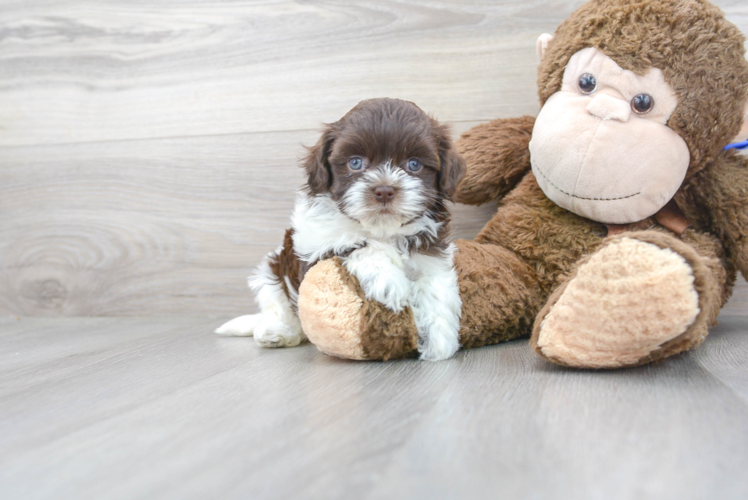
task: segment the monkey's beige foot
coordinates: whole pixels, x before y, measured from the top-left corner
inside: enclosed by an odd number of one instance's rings
[[[575,274],[554,293],[536,319],[531,343],[538,354],[554,362],[568,366],[590,368],[615,368],[648,363],[690,348],[702,341],[707,332],[706,321],[699,317],[701,309],[699,289],[691,260],[699,258],[691,248],[684,249],[689,259],[668,247],[671,238],[665,234],[643,232],[644,238],[623,237],[612,240],[580,266]],[[680,242],[674,242],[676,247],[686,246]],[[700,282],[709,277],[699,276]]]
[[[408,307],[396,314],[377,301],[367,300],[357,280],[347,271],[338,257],[319,262],[306,273],[299,290],[298,311],[302,327],[311,342],[322,352],[337,357],[360,360],[383,360],[418,356],[418,332],[413,316],[412,310]]]

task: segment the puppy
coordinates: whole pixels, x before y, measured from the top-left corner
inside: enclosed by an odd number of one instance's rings
[[[265,258],[249,281],[261,310],[260,314],[241,316],[221,326],[215,333],[233,335],[253,335],[260,345],[268,347],[294,346],[306,340],[296,313],[299,285],[306,271],[319,260],[339,256],[349,272],[357,278],[367,298],[378,301],[396,313],[411,306],[419,335],[420,359],[436,361],[451,357],[459,348],[458,336],[461,302],[453,259],[455,248],[448,240],[449,214],[444,202],[452,197],[465,169],[465,162],[453,148],[448,128],[437,123],[413,103],[394,99],[381,98],[361,102],[337,122],[327,125],[318,143],[310,149],[303,163],[308,179],[306,187],[299,193],[292,218],[292,229],[287,231],[283,244]]]

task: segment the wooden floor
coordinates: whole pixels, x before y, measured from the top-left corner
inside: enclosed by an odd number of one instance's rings
[[[251,338],[223,338],[209,334],[222,318],[129,318],[5,319],[0,322],[0,498],[7,500],[108,498],[113,499],[293,499],[376,499],[383,498],[452,499],[748,499],[748,318],[744,311],[724,314],[706,342],[694,352],[652,366],[612,372],[590,372],[561,369],[536,358],[525,341],[465,351],[447,362],[350,362],[328,357],[308,344],[297,348],[273,350],[259,348]]]
[[[281,241],[302,176],[296,164],[305,144],[315,143],[321,122],[334,121],[363,98],[386,96],[412,100],[460,133],[488,119],[537,113],[535,38],[554,29],[581,0],[296,1],[278,0],[172,0],[168,2],[0,0],[0,500],[67,499],[381,499],[747,499],[748,483],[748,285],[742,278],[712,333],[698,350],[653,366],[613,372],[571,371],[536,359],[525,341],[462,352],[448,362],[351,363],[327,357],[310,345],[288,350],[262,350],[249,338],[217,338],[211,331],[228,318],[255,310],[244,279],[254,264]],[[496,208],[454,206],[457,236],[472,238]],[[729,19],[748,34],[748,1],[716,0]]]

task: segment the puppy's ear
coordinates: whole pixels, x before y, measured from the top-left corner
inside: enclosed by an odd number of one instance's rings
[[[440,190],[445,199],[451,200],[456,191],[458,185],[465,173],[466,169],[466,162],[462,156],[456,151],[450,137],[450,130],[447,126],[441,125],[436,128],[439,147],[440,170],[439,175]]]
[[[332,180],[331,168],[329,162],[329,157],[335,137],[335,124],[326,124],[322,134],[317,144],[309,148],[306,157],[302,160],[302,165],[306,172],[308,180],[308,185],[311,193],[315,195],[325,193],[329,191]]]
[[[446,199],[451,201],[456,191],[458,186],[464,175],[466,170],[466,161],[454,148],[450,148],[442,162],[442,169],[440,179],[440,185],[443,195]]]

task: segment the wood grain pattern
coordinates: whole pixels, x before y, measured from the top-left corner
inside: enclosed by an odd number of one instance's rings
[[[5,4],[0,19],[6,33],[1,62],[4,76],[0,84],[6,105],[0,109],[0,123],[7,124],[0,137],[0,145],[23,145],[312,129],[321,121],[334,121],[361,99],[385,95],[413,100],[446,121],[482,120],[536,111],[534,42],[539,29],[552,29],[573,8],[574,2],[419,2],[369,1],[347,2],[232,1],[207,3],[191,0],[163,3],[44,2],[35,0]]]
[[[5,238],[0,241],[0,312],[24,315],[58,315],[79,316],[173,314],[184,311],[229,314],[255,309],[244,279],[264,255],[280,243],[292,211],[295,191],[305,182],[296,161],[303,152],[302,144],[314,144],[318,133],[309,131],[147,141],[132,141],[54,146],[54,156],[40,155],[37,147],[12,148],[0,176],[0,212],[6,216],[0,221]],[[489,205],[482,207],[456,207],[456,236],[473,237],[495,209]]]
[[[33,316],[77,316],[175,314],[186,311],[220,315],[255,311],[244,281],[252,266],[278,244],[291,212],[294,190],[303,182],[295,163],[303,151],[301,144],[314,144],[320,122],[335,120],[361,98],[385,95],[414,100],[441,120],[453,123],[456,134],[490,118],[537,113],[535,38],[540,32],[551,32],[581,1],[488,2],[484,1],[340,2],[237,1],[101,2],[85,1],[3,0],[0,9],[0,313]],[[457,237],[472,237],[492,213],[493,207],[455,207]],[[748,33],[748,4],[739,0],[719,0],[729,18]],[[746,294],[742,279],[737,294]]]
[[[724,314],[708,342],[694,351],[651,366],[612,372],[566,370],[543,362],[521,341],[461,352],[453,359],[435,364],[410,360],[383,363],[349,362],[325,356],[309,345],[288,349],[261,349],[249,338],[223,338],[207,334],[216,321],[197,317],[163,318],[64,318],[0,319],[0,497],[11,499],[148,498],[171,499],[223,498],[230,499],[458,498],[639,499],[744,499],[748,494],[748,365],[743,362],[748,348],[748,318]]]

